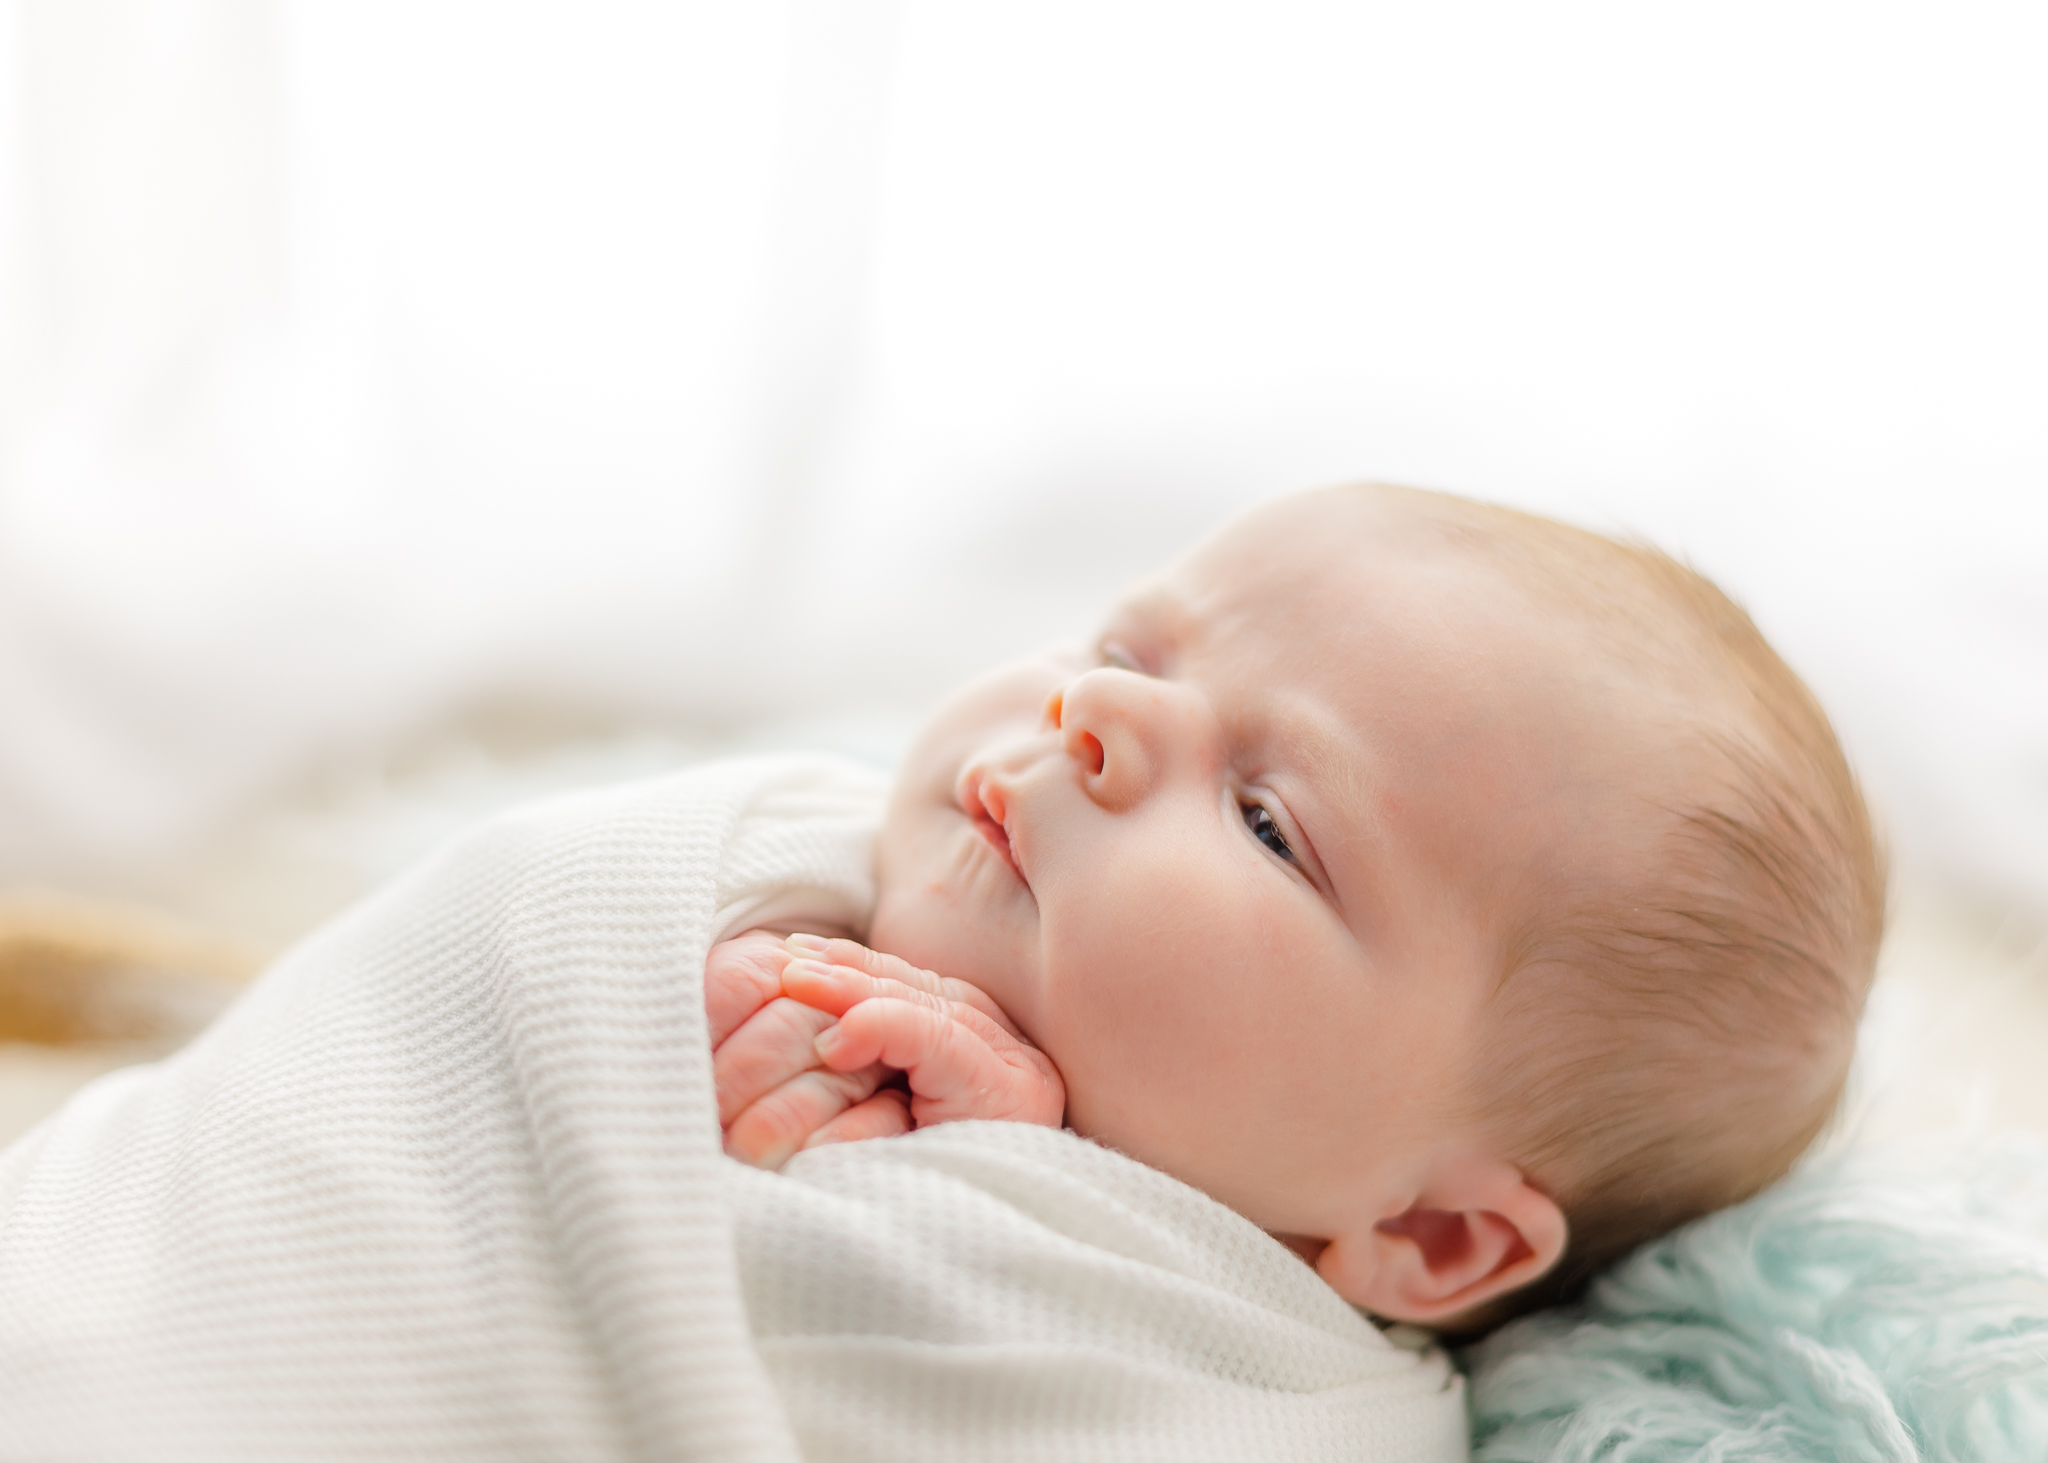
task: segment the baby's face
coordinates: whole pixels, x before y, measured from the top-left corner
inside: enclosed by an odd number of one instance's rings
[[[1466,1090],[1507,927],[1533,896],[1526,871],[1587,854],[1582,770],[1610,751],[1557,632],[1510,583],[1368,494],[1322,493],[1283,500],[1232,526],[1122,602],[1089,652],[1042,656],[1004,667],[963,688],[929,722],[904,765],[882,835],[873,945],[984,988],[1062,1070],[1071,1126],[1203,1189],[1271,1231],[1328,1237],[1361,1212],[1401,1214],[1426,1159],[1470,1139],[1454,1099]]]

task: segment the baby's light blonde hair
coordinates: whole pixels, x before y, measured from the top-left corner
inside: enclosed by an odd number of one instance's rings
[[[1489,1042],[1466,1099],[1497,1145],[1566,1212],[1571,1238],[1561,1263],[1483,1322],[1569,1296],[1594,1271],[1638,1244],[1703,1213],[1746,1198],[1782,1174],[1825,1125],[1841,1093],[1882,930],[1886,879],[1883,854],[1858,785],[1822,708],[1739,607],[1704,577],[1658,551],[1507,509],[1408,490],[1378,488],[1460,547],[1493,561],[1586,650],[1584,674],[1659,743],[1657,761],[1684,771],[1615,793],[1642,852],[1622,880],[1540,870],[1519,925],[1505,930]]]

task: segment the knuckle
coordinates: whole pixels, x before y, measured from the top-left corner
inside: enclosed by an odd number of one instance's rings
[[[849,1072],[821,1069],[805,1075],[824,1092],[835,1110],[852,1106],[868,1097],[879,1083],[879,1073],[873,1068],[862,1068]]]
[[[770,1006],[747,1020],[719,1046],[713,1057],[714,1079],[720,1090],[749,1095],[814,1065],[814,1036],[832,1020],[821,1013],[810,1013],[814,1020],[775,1010]],[[799,1013],[811,1010],[791,1002],[777,1002],[794,1006]]]
[[[776,1031],[787,1039],[805,1046],[834,1019],[828,1014],[788,997],[779,996],[765,1005],[760,1015],[768,1019]]]
[[[743,1129],[749,1142],[765,1149],[780,1147],[802,1139],[817,1123],[801,1093],[785,1087],[758,1099],[734,1126],[736,1130]]]
[[[893,979],[888,979],[880,982],[886,989],[886,994],[907,1004],[943,1012],[951,1005],[943,995]]]
[[[956,1022],[948,1021],[938,1027],[934,1034],[933,1043],[935,1054],[965,1064],[973,1064],[985,1049],[964,1026]]]

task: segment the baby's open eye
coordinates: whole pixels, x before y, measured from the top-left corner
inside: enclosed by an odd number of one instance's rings
[[[1259,841],[1283,860],[1299,867],[1300,861],[1276,821],[1265,807],[1257,802],[1240,800],[1240,809],[1247,826]]]

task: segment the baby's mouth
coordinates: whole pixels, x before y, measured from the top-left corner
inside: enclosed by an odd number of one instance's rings
[[[984,815],[975,819],[975,825],[978,832],[999,850],[1014,867],[1015,862],[1007,833],[1003,826]]]
[[[962,775],[956,791],[956,799],[978,833],[996,849],[1021,881],[1026,882],[1012,846],[1006,823],[1008,809],[1006,797],[991,783],[982,769],[970,769]]]

